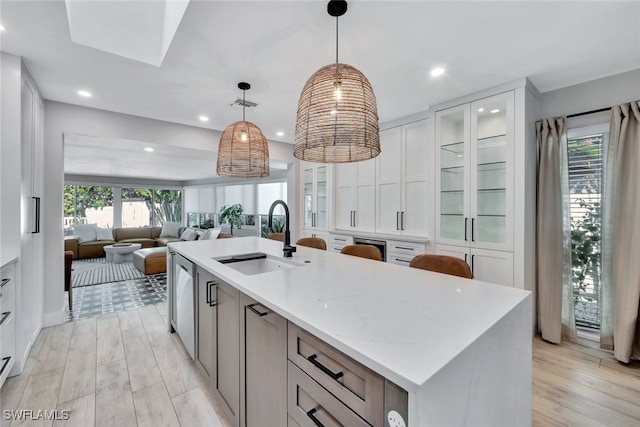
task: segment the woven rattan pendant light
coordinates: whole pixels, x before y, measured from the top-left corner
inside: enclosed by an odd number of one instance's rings
[[[336,62],[321,68],[309,78],[303,89],[299,100],[296,123],[294,156],[299,159],[313,162],[330,163],[341,163],[362,161],[376,157],[380,152],[378,116],[375,95],[369,82],[363,73],[350,65],[338,63],[338,17],[343,15],[347,10],[347,1],[332,0],[328,3],[327,12],[336,19]]]
[[[256,178],[269,176],[269,153],[267,140],[257,125],[250,122],[245,121],[245,91],[250,89],[250,83],[241,82],[237,85],[243,92],[243,120],[229,125],[222,134],[219,144],[217,163],[217,175],[244,178]]]

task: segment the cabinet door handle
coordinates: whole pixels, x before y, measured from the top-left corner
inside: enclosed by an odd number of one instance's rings
[[[6,357],[1,360],[3,361],[2,368],[0,370],[0,376],[3,373],[11,358],[12,357]]]
[[[397,211],[396,214],[396,229],[399,230],[400,230],[399,221],[399,213],[401,212]]]
[[[317,358],[317,354],[313,354],[313,355],[307,357],[307,360],[313,364],[313,365],[332,378],[337,381],[340,378],[344,375],[343,372],[339,372],[335,373],[333,372],[325,366],[316,360]]]
[[[254,306],[259,304],[260,303],[256,303],[245,306],[248,308],[248,309],[260,317],[261,317],[265,316],[269,314],[268,312],[261,312],[255,309]]]
[[[353,226],[355,227],[357,226],[356,219],[356,212],[354,209],[353,214]]]
[[[317,427],[324,427],[324,426],[314,415],[317,410],[316,408],[313,408],[306,413],[307,415],[313,422]]]
[[[40,233],[40,208],[41,206],[40,201],[41,203],[40,197],[32,197],[32,198],[35,202],[35,206],[34,229],[31,234],[36,234]]]
[[[401,230],[404,230],[404,216],[405,212],[403,211],[401,211]]]
[[[11,279],[12,278],[6,278],[2,279],[2,280],[0,284],[0,288],[4,287]]]
[[[0,320],[0,326],[4,323],[6,319],[10,316],[11,312],[5,312],[3,313],[2,314],[2,318]]]
[[[474,232],[474,228],[475,218],[472,218],[471,223],[471,241],[474,242],[475,240]]]
[[[464,259],[467,264],[468,262],[468,254],[465,253],[464,255]]]
[[[471,266],[472,276],[474,273],[474,261],[475,255],[472,255],[471,258]]]
[[[206,282],[207,286],[208,286],[207,295],[207,300],[206,302],[208,303],[210,307],[212,307],[216,306],[216,302],[212,299],[212,294],[213,294],[212,290],[213,286],[215,286],[218,284],[214,281],[210,281]]]
[[[467,235],[468,223],[468,217],[465,217],[464,222],[464,240],[467,241],[468,239]]]

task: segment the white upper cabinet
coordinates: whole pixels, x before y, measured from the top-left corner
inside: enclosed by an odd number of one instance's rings
[[[426,237],[430,215],[428,203],[428,178],[431,173],[428,162],[429,144],[426,120],[422,120],[417,122],[385,130],[380,133],[382,153],[377,158],[376,192],[378,201],[376,215],[376,231],[380,233]]]
[[[306,162],[302,162],[303,206],[303,229],[308,230],[328,230],[328,215],[328,203],[329,175],[329,165]]]
[[[336,165],[336,184],[335,229],[369,232],[375,232],[375,213],[376,209],[375,186],[375,159],[352,163],[344,163]]]
[[[513,169],[514,147],[514,96],[512,91],[436,112],[436,163],[438,170],[436,174],[436,243],[506,251],[513,251],[513,212],[514,174]]]

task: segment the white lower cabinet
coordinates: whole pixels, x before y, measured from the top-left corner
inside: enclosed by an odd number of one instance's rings
[[[418,255],[426,253],[426,244],[421,243],[398,241],[391,241],[387,241],[387,251],[386,262],[401,265],[408,266],[413,258]]]
[[[436,245],[436,254],[453,256],[465,260],[471,268],[475,279],[487,282],[513,287],[514,280],[513,261],[513,253],[464,247],[449,245]]]
[[[327,243],[327,250],[334,253],[340,253],[343,247],[353,244],[353,236],[337,234],[330,234],[329,239]]]
[[[15,309],[15,275],[14,263],[2,267],[0,271],[0,369],[0,388],[8,376],[15,363],[15,343],[16,325],[15,320],[16,316]]]

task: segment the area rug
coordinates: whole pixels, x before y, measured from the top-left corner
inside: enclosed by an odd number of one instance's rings
[[[153,275],[148,275],[143,278],[111,283],[100,284],[93,286],[84,286],[73,290],[73,306],[71,311],[67,305],[66,318],[67,322],[95,317],[139,308],[145,306],[164,304],[160,309],[161,313],[166,311],[167,294],[166,289],[166,273],[160,273]]]
[[[134,267],[133,262],[129,262],[117,263],[107,262],[105,257],[97,258],[78,260],[72,261],[72,285],[74,288],[79,287],[141,278],[145,278],[144,274]]]

